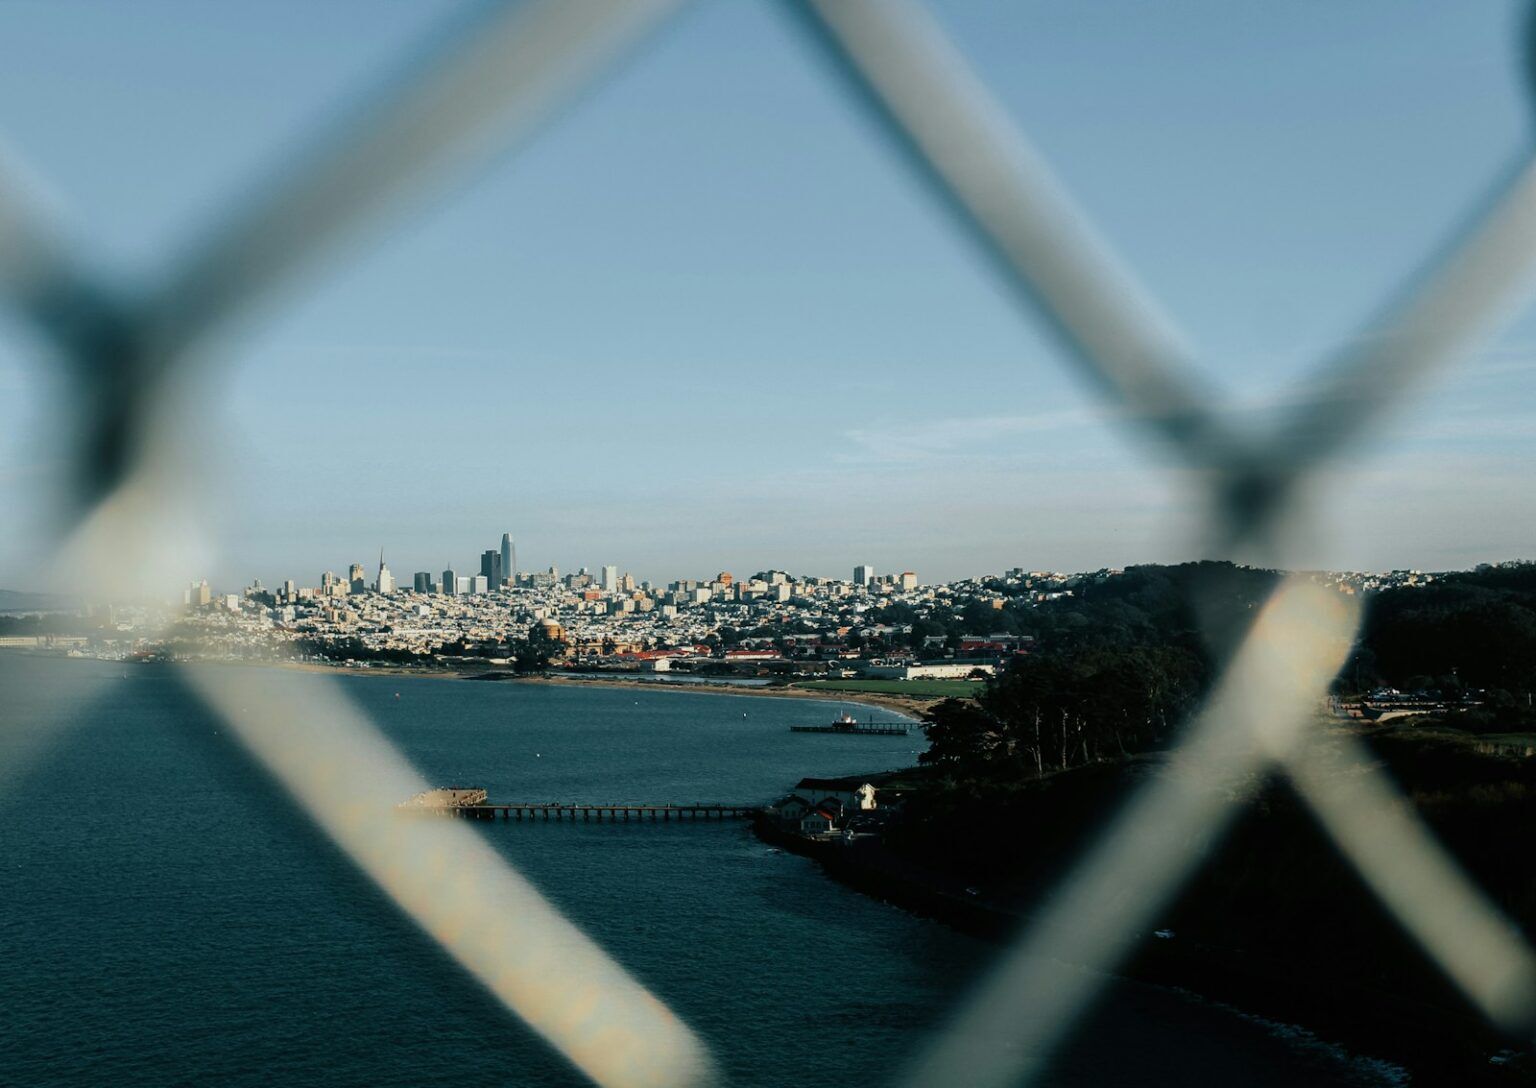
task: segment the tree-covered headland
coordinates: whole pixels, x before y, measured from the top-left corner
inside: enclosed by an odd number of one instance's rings
[[[880,847],[887,863],[1028,915],[1082,856],[1135,788],[1172,769],[1166,753],[1279,576],[1220,564],[1133,568],[1070,597],[1036,605],[1026,632],[1036,636],[1031,653],[1016,660],[973,700],[947,700],[926,713],[927,749],[916,772],[891,786],[905,787],[903,806]],[[1530,1083],[1536,1076],[1529,1056],[1489,1066],[1489,1048],[1502,1045],[1366,890],[1286,783],[1272,776],[1249,776],[1238,783],[1212,783],[1234,808],[1231,829],[1207,846],[1194,879],[1159,921],[1177,939],[1149,944],[1166,978],[1278,1018],[1312,1023],[1380,1053],[1461,1083]],[[1532,695],[1536,688],[1536,564],[1505,564],[1369,594],[1358,644],[1333,687],[1341,702],[1392,688],[1433,708],[1388,720],[1348,720],[1319,707],[1319,744],[1335,729],[1357,733],[1377,760],[1367,773],[1386,775],[1484,893],[1525,933],[1536,939],[1536,757]]]

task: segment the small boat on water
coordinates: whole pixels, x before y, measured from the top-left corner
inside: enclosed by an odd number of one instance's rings
[[[905,722],[893,721],[860,723],[851,713],[844,711],[828,725],[793,725],[789,727],[791,732],[904,736],[909,734],[909,727]]]

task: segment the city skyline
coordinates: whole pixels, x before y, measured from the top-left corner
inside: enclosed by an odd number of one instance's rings
[[[760,573],[781,572],[794,578],[872,587],[877,583],[904,586],[941,585],[1001,577],[1021,571],[1072,575],[1166,564],[1154,559],[1122,564],[1052,566],[1015,562],[949,577],[924,577],[910,565],[894,563],[884,567],[865,561],[846,562],[841,569],[798,569],[782,563],[741,564],[707,563],[697,569],[672,571],[659,575],[641,572],[622,563],[558,562],[518,567],[510,572],[502,567],[496,581],[482,567],[405,563],[397,570],[385,568],[384,554],[389,548],[380,546],[380,569],[390,574],[390,592],[405,591],[440,593],[447,575],[454,574],[458,584],[452,594],[491,592],[503,584],[511,584],[512,575],[547,575],[552,569],[559,580],[586,574],[594,588],[617,594],[624,579],[655,588],[686,582],[704,584],[720,579],[741,581]],[[344,586],[361,586],[361,592],[379,591],[379,577],[367,578],[362,563],[349,560],[277,575],[232,574],[226,577],[193,578],[207,582],[217,593],[227,593],[257,585],[268,587],[324,587],[329,577]],[[1471,569],[1480,565],[1531,561],[1528,555],[1487,556],[1463,567],[1420,567],[1412,565],[1385,567],[1294,567],[1289,569],[1369,575],[1405,572],[1443,573]],[[1211,557],[1189,556],[1171,563],[1200,562]],[[483,564],[495,550],[481,550],[479,560]],[[344,568],[348,573],[344,578],[335,571]]]
[[[868,549],[819,555],[815,562],[794,563],[775,557],[770,550],[737,553],[736,558],[702,556],[697,562],[650,555],[647,561],[610,564],[606,560],[618,557],[590,547],[575,547],[571,556],[534,553],[535,558],[518,566],[523,573],[557,568],[562,575],[584,569],[597,575],[609,564],[641,581],[662,584],[681,579],[708,577],[721,570],[747,573],[775,569],[788,570],[796,576],[853,580],[850,573],[870,556]],[[1077,561],[1056,551],[1057,562],[1042,561],[1040,552],[1023,546],[1010,552],[998,547],[995,562],[972,563],[956,558],[927,563],[906,559],[894,548],[868,563],[876,572],[898,574],[904,570],[918,570],[925,583],[946,583],[1015,569],[1081,572],[1155,564],[1176,564],[1224,557],[1201,553],[1198,548],[1182,550],[1175,546],[1156,554],[1126,552],[1126,558],[1096,548]],[[329,553],[340,558],[301,556],[293,563],[255,557],[252,563],[224,557],[209,566],[206,576],[218,585],[243,586],[258,578],[266,585],[279,584],[285,579],[318,579],[320,571],[346,566],[376,547],[340,547]],[[1294,563],[1290,569],[1377,572],[1400,570],[1451,571],[1472,569],[1479,565],[1533,558],[1531,544],[1500,550],[1494,547],[1472,548],[1448,562],[1425,562],[1399,556],[1377,563]],[[446,565],[462,574],[479,574],[483,550],[466,545],[441,549],[451,564],[423,549],[407,552],[392,545],[386,550],[410,556],[390,565],[398,586],[408,587],[415,572],[428,571],[437,579]],[[4,588],[27,588],[20,579]]]

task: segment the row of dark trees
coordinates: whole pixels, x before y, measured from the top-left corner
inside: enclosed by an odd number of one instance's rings
[[[1023,602],[1001,613],[1037,637],[1034,653],[1016,662],[973,702],[945,702],[928,713],[930,748],[922,760],[968,775],[1007,776],[1057,769],[1162,745],[1208,686],[1224,653],[1237,643],[1277,581],[1278,574],[1220,563],[1133,567],[1120,576],[1080,583],[1071,596],[1020,611]],[[1357,648],[1335,687],[1345,693],[1383,686],[1435,692],[1449,700],[1472,694],[1480,706],[1451,713],[1446,722],[1474,732],[1536,729],[1536,563],[1515,563],[1444,575],[1428,584],[1389,589],[1371,596]]]
[[[360,638],[352,637],[344,639],[326,640],[302,638],[296,642],[301,654],[329,661],[365,661],[392,664],[432,665],[432,660],[405,649],[375,648],[366,645]]]
[[[1525,693],[1536,687],[1536,563],[1520,563],[1446,575],[1427,585],[1386,590],[1371,599],[1359,651],[1352,665],[1362,686],[1379,682],[1403,689],[1431,687],[1457,693],[1466,688]],[[1357,680],[1347,668],[1345,680]]]
[[[961,779],[1011,781],[1163,746],[1204,694],[1227,647],[1236,643],[1277,581],[1276,574],[1217,563],[1195,563],[1175,567],[1139,566],[1112,578],[1078,585],[1072,595],[1005,616],[1027,615],[1036,643],[1030,655],[1016,659],[973,700],[948,700],[926,712],[929,747],[920,760]]]
[[[363,661],[429,667],[440,663],[440,657],[509,657],[514,659],[514,669],[519,672],[539,672],[547,668],[551,660],[564,651],[564,644],[550,637],[542,627],[535,625],[527,637],[494,644],[471,644],[461,640],[445,644],[434,655],[420,655],[407,649],[370,647],[357,637],[336,640],[302,639],[298,643],[302,653],[332,661]]]
[[[1370,603],[1359,647],[1340,680],[1341,687],[1360,691],[1383,684],[1406,691],[1428,691],[1453,703],[1464,698],[1477,705],[1450,710],[1441,716],[1442,723],[1473,733],[1530,731],[1536,728],[1536,574],[1536,564],[1519,562],[1442,576],[1429,585],[1392,589],[1376,595]]]
[[[973,700],[948,700],[927,712],[925,730],[931,745],[919,761],[944,767],[963,777],[1015,778],[1126,755],[1164,744],[1203,690],[1207,669],[1199,656],[1184,646],[1100,647],[1070,654],[1020,658]]]

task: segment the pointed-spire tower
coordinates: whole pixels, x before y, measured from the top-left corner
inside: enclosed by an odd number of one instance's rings
[[[391,595],[395,590],[395,584],[393,576],[385,564],[383,547],[381,546],[379,565],[375,588],[377,592],[383,595]]]

